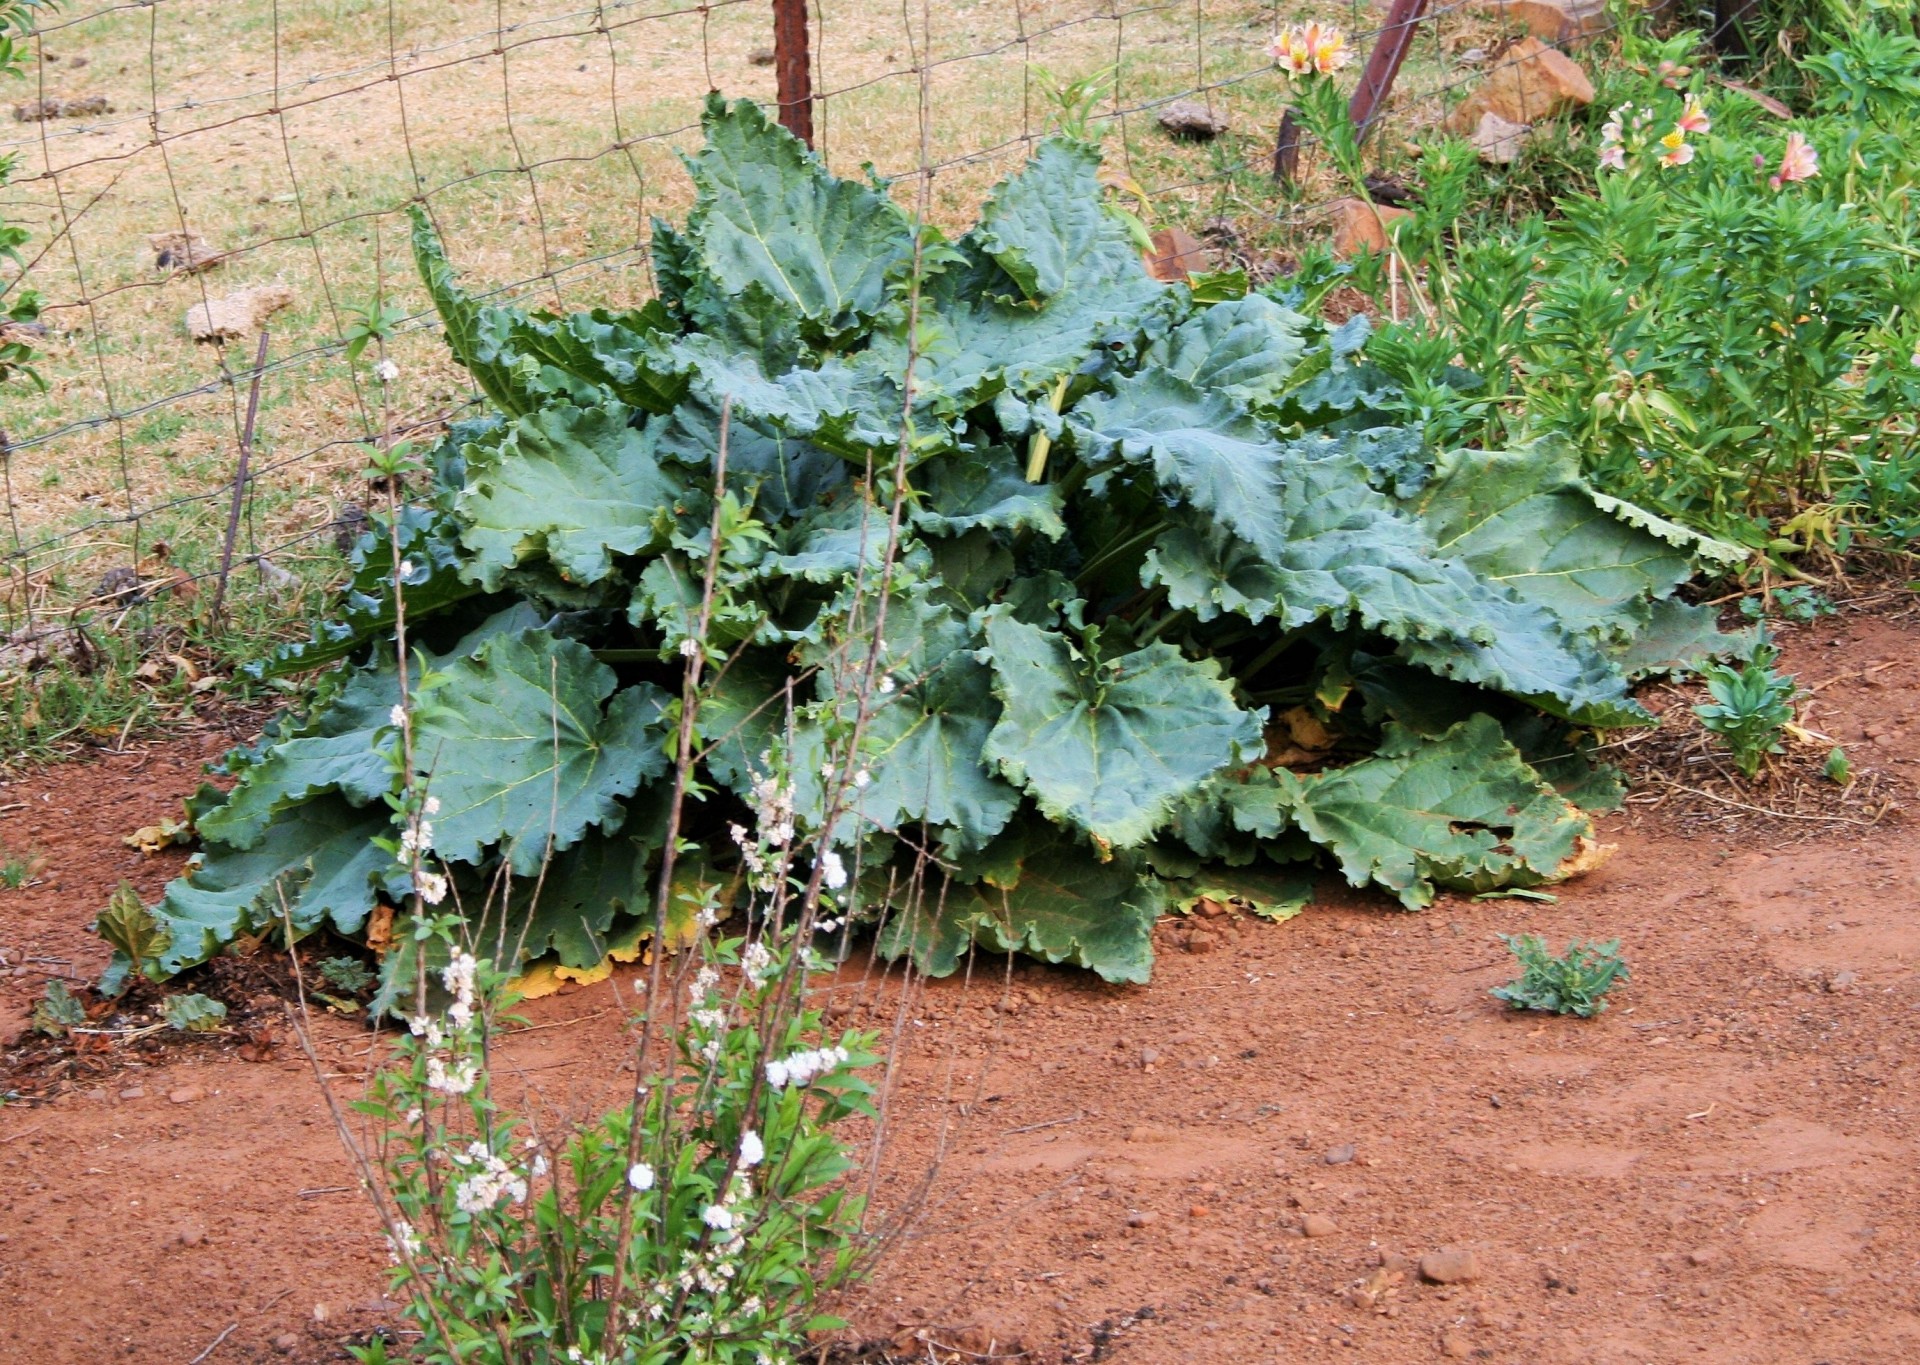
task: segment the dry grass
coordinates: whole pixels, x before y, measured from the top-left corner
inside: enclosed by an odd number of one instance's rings
[[[45,395],[9,392],[11,604],[61,605],[86,594],[103,569],[166,539],[177,567],[204,573],[216,560],[253,342],[195,346],[181,321],[189,307],[254,284],[286,284],[297,302],[272,320],[271,364],[261,387],[256,486],[241,550],[275,549],[280,566],[326,572],[335,555],[323,531],[355,488],[359,439],[458,408],[471,394],[429,321],[407,252],[403,204],[424,192],[469,283],[557,309],[634,303],[651,293],[644,251],[649,216],[683,214],[690,195],[676,156],[691,144],[706,91],[773,99],[773,70],[750,59],[771,41],[765,0],[507,0],[157,0],[145,8],[72,0],[37,41],[39,64],[16,98],[106,96],[113,112],[79,120],[0,124],[0,151],[19,154],[6,213],[33,231],[27,282],[46,298]],[[1260,177],[1285,90],[1262,55],[1278,11],[1372,26],[1380,9],[1228,0],[942,0],[816,0],[821,147],[836,171],[911,172],[922,163],[919,64],[929,58],[927,128],[931,216],[948,230],[966,226],[992,182],[1016,164],[1050,118],[1033,67],[1079,76],[1119,63],[1109,155],[1152,192],[1170,221],[1226,215],[1270,229],[1290,208]],[[352,310],[379,294],[415,317],[388,347],[401,378],[384,388],[338,353]],[[1204,85],[1234,131],[1209,148],[1173,144],[1140,106]],[[1452,78],[1446,29],[1417,46],[1395,117],[1439,107],[1424,91]],[[230,253],[218,266],[188,275],[157,267],[148,235],[186,230]]]

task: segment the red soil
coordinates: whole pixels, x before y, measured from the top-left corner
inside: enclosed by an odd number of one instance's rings
[[[1920,1173],[1913,1112],[1920,1099],[1920,845],[1907,825],[1772,820],[1726,807],[1728,826],[1659,811],[1610,819],[1615,859],[1549,904],[1449,898],[1416,917],[1340,889],[1293,923],[1165,924],[1152,986],[1109,988],[1079,973],[995,960],[913,997],[877,1206],[896,1208],[939,1151],[946,1154],[923,1211],[846,1314],[901,1359],[1186,1362],[1478,1359],[1505,1362],[1884,1362],[1920,1360]],[[0,1361],[188,1363],[233,1324],[205,1362],[345,1360],[340,1342],[393,1319],[379,1240],[298,1049],[264,1036],[86,1053],[57,1075],[16,1034],[50,973],[91,980],[106,954],[82,927],[122,876],[152,894],[181,861],[124,848],[123,835],[174,811],[220,736],[25,776],[0,788],[0,842],[47,853],[44,882],[0,899],[0,1082],[41,1097],[0,1108]],[[1808,723],[1908,794],[1920,755],[1920,627],[1864,617],[1795,631],[1785,663],[1821,691]],[[623,1049],[621,1002],[605,984],[534,1003],[507,1057],[545,1106],[576,1113],[609,1102]],[[1495,932],[1622,939],[1634,979],[1593,1022],[1507,1013],[1486,992],[1512,974]],[[383,1045],[339,1018],[320,1021],[324,1061],[348,1095]],[[840,1021],[888,1026],[899,985],[849,969],[835,996]],[[1418,1258],[1441,1249],[1471,1252],[1472,1279],[1426,1282]]]

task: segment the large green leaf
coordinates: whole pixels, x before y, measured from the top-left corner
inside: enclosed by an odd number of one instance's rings
[[[636,817],[631,823],[648,828],[610,833],[594,829],[568,850],[556,854],[540,877],[515,879],[508,892],[504,919],[499,912],[500,897],[495,895],[488,916],[476,925],[476,936],[483,945],[504,947],[505,952],[491,954],[502,963],[524,962],[552,953],[564,967],[588,968],[605,958],[615,935],[636,920],[652,920],[654,884],[649,874],[664,826],[664,812],[655,812],[651,822]]]
[[[1218,391],[1250,407],[1275,401],[1288,385],[1292,371],[1306,350],[1304,334],[1311,325],[1306,317],[1259,294],[1250,293],[1238,299],[1219,303],[1194,314],[1148,351],[1148,360],[1200,389]]]
[[[611,573],[612,557],[661,549],[671,531],[675,498],[683,491],[678,481],[662,470],[646,437],[631,424],[632,411],[618,401],[588,409],[563,404],[543,408],[520,419],[495,442],[467,447],[469,483],[460,500],[463,541],[473,557],[468,571],[489,591],[497,591],[505,572],[543,554],[564,577],[580,583],[594,583]]]
[[[202,839],[246,851],[259,842],[279,813],[323,792],[339,791],[356,807],[375,802],[395,787],[395,772],[376,743],[378,732],[390,724],[389,713],[400,697],[397,673],[390,663],[356,672],[330,704],[302,730],[271,745],[258,760],[247,767],[223,804],[195,820]]]
[[[278,813],[245,851],[210,842],[191,873],[171,883],[153,914],[169,934],[169,945],[150,970],[159,977],[170,976],[210,958],[237,937],[280,924],[284,904],[297,935],[311,930],[324,920],[343,935],[357,933],[367,920],[392,859],[370,841],[391,831],[391,814],[384,804],[357,810],[338,795],[326,794]]]
[[[710,98],[703,120],[706,148],[688,163],[699,194],[687,228],[706,274],[729,294],[757,285],[807,321],[832,334],[871,319],[888,299],[888,278],[912,256],[912,232],[905,217],[879,188],[830,176],[816,156],[747,99],[729,105],[717,95]]]
[[[1378,753],[1344,768],[1307,776],[1276,770],[1280,805],[1315,842],[1333,853],[1351,885],[1379,884],[1412,909],[1432,902],[1436,885],[1479,892],[1506,886],[1532,886],[1555,880],[1593,830],[1589,819],[1531,770],[1491,716],[1477,715],[1432,739],[1389,724]]]
[[[408,205],[412,225],[411,238],[416,264],[442,321],[450,350],[485,395],[504,412],[518,416],[530,410],[539,400],[515,374],[515,356],[502,348],[502,339],[517,321],[524,321],[524,315],[477,304],[456,283],[457,278],[423,203]]]
[[[1067,638],[998,613],[987,626],[996,690],[1006,710],[988,739],[985,752],[1017,784],[1031,791],[1048,817],[1073,824],[1107,846],[1126,847],[1144,842],[1168,819],[1177,800],[1214,772],[1259,752],[1263,714],[1241,711],[1216,661],[1193,662],[1170,645],[1154,644],[1107,661],[1078,656]]]
[[[657,729],[667,695],[649,683],[615,691],[615,675],[584,646],[540,630],[496,638],[471,658],[452,663],[415,731],[414,756],[440,809],[433,819],[435,851],[455,861],[478,862],[487,847],[504,842],[515,873],[531,875],[549,850],[566,850],[592,825],[618,825],[621,799],[664,772],[668,762]]]
[[[1574,637],[1549,610],[1481,580],[1467,566],[1442,556],[1424,528],[1371,486],[1359,461],[1336,441],[1311,436],[1286,445],[1279,500],[1272,510],[1278,543],[1250,544],[1195,516],[1176,517],[1173,529],[1161,537],[1143,572],[1149,581],[1167,585],[1170,602],[1205,618],[1226,609],[1291,630],[1323,618],[1340,627],[1354,620],[1399,642],[1405,656],[1440,675],[1492,687],[1592,724],[1624,724],[1645,718],[1627,696],[1624,678],[1595,642]]]
[[[1088,461],[1098,462],[1114,458],[1149,465],[1160,485],[1227,527],[1267,555],[1276,555],[1283,543],[1280,448],[1259,424],[1220,393],[1204,391],[1164,369],[1149,366],[1120,384],[1115,397],[1093,396],[1082,402],[1068,417]]]
[[[978,452],[956,455],[927,463],[914,472],[926,496],[913,512],[914,527],[931,535],[956,536],[975,529],[1019,531],[1031,529],[1051,540],[1066,534],[1058,485],[1027,483],[1015,453],[1001,446]]]
[[[1126,227],[1101,205],[1097,154],[1084,146],[1049,140],[1027,166],[997,187],[974,231],[957,245],[961,261],[927,280],[918,317],[916,386],[954,411],[963,411],[1002,387],[1035,393],[1077,369],[1096,346],[1111,338],[1133,340],[1170,291],[1148,275]],[[874,350],[889,374],[905,374],[904,334],[877,338]]]
[[[1409,504],[1429,530],[1441,552],[1464,563],[1478,575],[1552,611],[1572,630],[1613,638],[1629,637],[1646,620],[1646,602],[1666,597],[1691,575],[1696,559],[1728,566],[1745,561],[1745,553],[1610,499],[1601,504],[1580,475],[1578,454],[1569,443],[1547,440],[1511,451],[1457,450],[1442,455],[1423,491]]]
[[[890,831],[923,822],[940,832],[946,847],[956,850],[978,849],[1004,828],[1021,800],[1018,791],[991,771],[982,753],[1000,711],[988,669],[974,657],[980,642],[961,615],[921,597],[897,595],[887,605],[881,672],[866,697],[860,760],[869,780],[847,794],[858,817],[866,825]],[[868,651],[858,639],[850,646],[811,649],[807,659],[820,664],[818,693],[851,720],[859,707]]]
[[[969,944],[976,942],[994,952],[1023,952],[1047,961],[1088,967],[1109,982],[1146,983],[1151,973],[1151,929],[1167,904],[1164,888],[1124,854],[1105,861],[1054,831],[1030,822],[1000,840],[955,880],[931,879],[923,896],[889,908],[875,945],[885,957],[909,956],[923,972],[942,977],[958,969]]]

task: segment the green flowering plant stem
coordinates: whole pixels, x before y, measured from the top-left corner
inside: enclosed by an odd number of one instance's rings
[[[392,1284],[423,1334],[417,1359],[470,1365],[666,1365],[691,1359],[731,1362],[791,1361],[813,1331],[838,1324],[816,1313],[817,1300],[859,1272],[863,1201],[846,1187],[853,1163],[832,1127],[855,1114],[872,1116],[872,1088],[858,1073],[875,1062],[872,1034],[826,1036],[818,1011],[793,1011],[782,1022],[774,1009],[782,984],[826,965],[797,936],[765,929],[753,937],[703,941],[681,964],[702,964],[686,987],[685,1010],[655,1001],[675,1022],[655,1026],[670,1047],[663,1066],[644,1074],[638,1099],[566,1131],[548,1131],[535,1114],[512,1112],[493,1088],[494,1040],[514,1019],[507,975],[462,947],[451,919],[442,919],[416,940],[438,961],[432,1009],[416,1016],[356,1108],[380,1131],[373,1169],[394,1265]]]
[[[36,291],[20,286],[18,275],[12,280],[0,280],[0,386],[19,375],[43,390],[47,386],[30,364],[34,353],[26,328],[40,317],[40,300]],[[30,33],[36,12],[53,10],[52,0],[0,0],[0,78],[21,76],[28,58],[23,39]],[[0,259],[24,274],[26,263],[19,250],[28,241],[28,233],[0,217]],[[13,154],[0,156],[0,188],[9,183],[16,161]]]

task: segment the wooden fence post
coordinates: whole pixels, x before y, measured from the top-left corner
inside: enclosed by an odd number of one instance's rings
[[[805,0],[773,0],[774,18],[774,44],[779,122],[809,147],[813,146],[813,110],[807,5]]]

